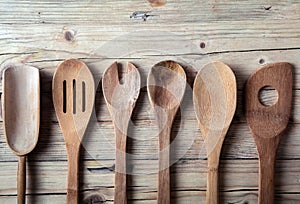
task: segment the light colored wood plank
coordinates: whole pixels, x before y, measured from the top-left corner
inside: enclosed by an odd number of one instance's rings
[[[300,49],[300,23],[300,0],[240,1],[223,0],[215,2],[199,0],[167,1],[166,6],[151,8],[148,1],[132,0],[117,1],[113,0],[79,2],[37,1],[8,1],[0,0],[0,57],[1,69],[9,62],[22,62],[40,68],[42,89],[42,119],[40,140],[37,147],[29,157],[30,177],[37,177],[33,190],[46,195],[27,196],[32,203],[65,203],[66,152],[62,134],[57,123],[52,103],[51,90],[52,77],[56,66],[66,58],[82,58],[92,70],[97,86],[104,70],[115,60],[132,62],[141,72],[142,86],[145,86],[150,67],[161,60],[176,60],[186,69],[188,78],[191,85],[197,71],[206,64],[212,61],[222,61],[230,66],[236,74],[238,89],[238,107],[234,122],[225,140],[221,159],[231,159],[221,162],[221,185],[220,202],[225,203],[257,203],[257,160],[235,160],[238,159],[256,159],[257,155],[253,139],[246,125],[243,110],[243,87],[246,80],[253,71],[263,65],[280,61],[286,61],[294,64],[294,104],[289,128],[280,145],[278,158],[286,161],[279,161],[277,165],[278,179],[276,189],[276,203],[299,203],[299,168],[298,164],[300,140],[298,136],[300,119],[299,114],[300,65],[299,61]],[[182,120],[177,119],[175,123],[174,135],[179,132],[178,139],[174,144],[174,153],[183,160],[173,168],[173,193],[173,203],[202,203],[205,199],[205,161],[192,161],[206,158],[201,137],[193,110],[191,94],[187,93],[182,111]],[[85,168],[98,169],[99,164],[88,160],[97,159],[110,168],[114,163],[114,142],[113,129],[110,118],[104,104],[103,96],[99,93],[96,97],[96,112],[85,139],[86,152],[82,151],[84,181],[83,189],[88,190],[99,189],[109,199],[108,204],[113,202],[113,173],[106,169],[101,170],[97,173],[91,173]],[[158,144],[157,130],[145,90],[142,90],[141,97],[137,103],[129,133],[132,138],[128,145],[131,157],[129,161],[134,172],[154,171]],[[0,130],[0,181],[1,203],[14,203],[15,185],[16,158],[5,144],[2,127]],[[129,203],[156,203],[156,175],[132,175],[130,187]],[[151,10],[153,15],[160,15],[144,21],[128,18],[133,12]],[[238,167],[238,172],[233,171]],[[44,161],[40,163],[35,160]]]
[[[67,162],[33,162],[29,161],[27,166],[28,174],[27,194],[38,194],[51,193],[60,194],[65,193],[67,172]],[[220,188],[221,192],[238,192],[243,189],[252,191],[256,194],[258,182],[258,160],[242,160],[238,161],[230,160],[226,161],[221,161],[220,168]],[[192,160],[179,161],[179,162],[171,168],[172,175],[171,177],[172,193],[176,197],[185,191],[184,196],[189,196],[193,192],[205,192],[206,186],[206,168],[207,162],[203,160],[194,161]],[[129,198],[139,200],[146,199],[155,200],[156,196],[157,174],[153,173],[158,169],[158,161],[144,161],[136,160],[130,162],[133,166],[134,172],[129,178],[128,186]],[[106,169],[97,161],[88,161],[83,163],[81,174],[83,179],[81,185],[82,190],[94,189],[100,192],[108,200],[113,200],[113,194],[114,176],[113,172]],[[291,161],[279,161],[277,163],[277,169],[275,182],[276,184],[275,190],[278,195],[288,193],[292,194],[298,191],[300,185],[298,176],[299,162]],[[16,182],[16,162],[6,162],[2,164],[1,173],[0,195],[14,195],[16,192],[15,180]],[[198,195],[196,199],[203,199],[203,196]]]

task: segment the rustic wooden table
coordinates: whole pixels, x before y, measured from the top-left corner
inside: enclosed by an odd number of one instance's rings
[[[276,203],[300,203],[300,132],[300,106],[299,92],[300,84],[299,74],[300,66],[300,0],[238,1],[168,0],[164,6],[152,7],[147,0],[61,1],[6,1],[0,0],[0,60],[2,69],[10,63],[23,63],[40,68],[41,78],[41,114],[40,137],[36,149],[28,156],[27,173],[27,203],[65,203],[67,162],[64,140],[54,111],[51,92],[52,76],[57,65],[66,58],[78,58],[87,63],[93,73],[97,87],[105,69],[114,61],[124,62],[129,61],[135,64],[141,73],[143,87],[134,112],[128,134],[128,195],[129,203],[156,203],[157,170],[158,132],[145,88],[147,75],[151,66],[162,60],[175,60],[185,67],[189,83],[192,84],[196,72],[207,63],[217,60],[222,61],[230,66],[236,74],[238,85],[238,107],[231,127],[224,143],[220,164],[220,203],[237,203],[244,204],[257,203],[258,177],[258,162],[255,144],[245,121],[243,101],[243,89],[245,81],[253,71],[265,64],[282,61],[287,61],[294,65],[294,77],[293,106],[289,127],[282,139],[277,157],[275,186],[276,196]],[[204,203],[206,187],[206,156],[192,103],[191,86],[188,86],[180,113],[174,122],[172,148],[174,164],[171,169],[172,203]],[[95,203],[100,200],[113,204],[114,184],[114,136],[112,123],[102,95],[101,88],[98,88],[94,112],[84,140],[81,155],[81,190],[83,203]],[[16,203],[16,182],[17,158],[10,150],[6,144],[2,126],[0,128],[0,203]],[[130,17],[136,11],[151,11],[144,22],[139,13]],[[272,96],[267,93],[266,98],[271,100]]]

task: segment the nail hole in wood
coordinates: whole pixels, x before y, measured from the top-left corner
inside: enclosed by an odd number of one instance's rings
[[[74,32],[70,31],[65,31],[64,36],[67,41],[73,41],[74,39]]]
[[[258,97],[261,104],[268,107],[274,105],[278,100],[278,93],[276,89],[270,86],[264,86],[259,90]]]
[[[260,59],[259,62],[260,64],[264,64],[265,62],[265,60],[264,59]]]
[[[207,45],[203,42],[200,43],[200,48],[204,49],[206,46]]]

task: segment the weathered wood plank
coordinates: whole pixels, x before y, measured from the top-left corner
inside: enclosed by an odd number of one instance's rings
[[[0,69],[4,68],[9,62],[24,63],[38,67],[41,71],[42,97],[41,133],[37,148],[29,156],[28,172],[30,181],[28,203],[65,203],[66,170],[67,166],[64,141],[53,109],[51,93],[51,81],[56,66],[66,58],[80,58],[88,64],[92,70],[97,86],[104,70],[115,60],[132,62],[139,68],[142,78],[142,85],[146,86],[146,80],[150,67],[159,61],[169,59],[177,61],[184,66],[191,85],[197,71],[207,63],[217,60],[222,61],[232,68],[237,77],[239,91],[237,112],[223,147],[221,165],[221,203],[257,204],[257,156],[254,142],[245,122],[243,110],[243,86],[249,75],[259,67],[268,63],[283,61],[291,62],[295,68],[293,112],[288,130],[282,140],[278,154],[276,185],[276,203],[300,203],[299,180],[300,141],[298,134],[300,130],[299,102],[300,88],[300,37],[300,4],[300,0],[240,1],[223,0],[217,1],[192,0],[178,1],[167,1],[166,6],[152,8],[146,0],[132,0],[116,1],[112,0],[75,2],[43,1],[0,1]],[[206,160],[205,151],[194,113],[191,95],[187,92],[181,114],[175,121],[173,151],[175,161],[182,158],[172,169],[172,203],[205,203],[205,178]],[[129,203],[156,203],[156,175],[158,138],[156,126],[146,93],[144,88],[135,110],[129,133],[130,139],[128,145],[130,169],[134,175],[130,176],[129,189]],[[84,198],[90,198],[89,194],[100,193],[107,199],[107,203],[113,203],[113,172],[103,166],[113,168],[114,160],[114,137],[112,125],[100,91],[96,95],[96,110],[84,142],[85,151],[81,153],[83,181],[82,188],[87,194]],[[5,143],[2,127],[0,129],[0,203],[14,203],[16,199],[15,193],[16,159]],[[145,20],[129,19],[133,11],[149,11],[158,16]],[[102,165],[92,159],[98,159]]]
[[[226,200],[248,194],[242,191],[252,191],[256,198],[258,171],[258,160],[244,160],[240,161],[228,160],[226,161],[221,161],[220,170],[220,190],[226,194],[232,193],[237,195],[230,198],[222,198]],[[203,193],[206,188],[206,161],[202,160],[187,160],[177,162],[171,169],[172,174],[171,179],[172,191],[172,195],[177,198],[183,197],[184,200],[191,195],[195,201],[203,199]],[[50,192],[53,194],[65,194],[67,162],[37,162],[29,161],[27,166],[28,176],[28,194],[44,194]],[[158,161],[144,161],[136,160],[131,162],[133,171],[128,183],[129,199],[138,200],[142,200],[146,198],[152,200],[156,199],[157,173]],[[81,168],[81,189],[85,191],[96,189],[106,200],[113,200],[113,194],[114,176],[113,172],[106,169],[97,161],[87,161],[82,163]],[[277,184],[275,189],[278,195],[291,194],[296,193],[299,188],[299,178],[298,171],[300,162],[279,160],[277,163],[277,169],[275,183]],[[0,195],[4,196],[15,195],[16,191],[16,174],[17,162],[4,162],[0,170],[1,172]]]

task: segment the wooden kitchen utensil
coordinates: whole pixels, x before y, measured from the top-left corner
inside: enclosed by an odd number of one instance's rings
[[[103,76],[102,83],[103,94],[114,125],[115,134],[116,140],[116,150],[115,173],[115,185],[114,204],[127,204],[126,187],[126,146],[127,132],[128,126],[131,116],[133,110],[140,91],[141,81],[140,75],[138,71],[132,63],[128,63],[127,67],[125,71],[122,75],[122,83],[119,82],[118,65],[116,61],[105,71]]]
[[[25,204],[26,186],[26,155],[33,150],[37,143],[39,134],[40,114],[40,80],[39,69],[32,67],[23,65],[21,66],[12,66],[6,69],[3,74],[3,89],[2,104],[4,128],[7,142],[12,151],[19,156],[17,186],[18,204]]]
[[[236,81],[235,76],[230,67],[221,62],[215,62],[205,65],[199,72],[196,77],[194,82],[193,97],[194,106],[197,118],[207,152],[208,162],[207,190],[206,195],[206,204],[218,204],[218,175],[219,159],[223,142],[234,115],[236,109],[237,93]]]
[[[152,106],[155,112],[159,130],[159,166],[158,189],[158,204],[170,204],[170,176],[169,172],[170,158],[170,136],[172,124],[185,92],[186,84],[186,75],[184,69],[180,65],[175,62],[171,61],[164,61],[155,65],[151,70],[148,76],[147,86],[149,99]]]
[[[246,86],[246,93],[245,97],[246,117],[248,125],[249,126],[255,141],[259,158],[259,204],[274,204],[274,173],[276,154],[279,144],[281,134],[287,126],[289,120],[292,100],[292,86],[293,82],[292,69],[292,65],[288,63],[275,63],[263,67],[252,74],[247,81]],[[266,86],[270,86],[276,89],[278,93],[278,100],[274,105],[268,106],[262,105],[258,97],[260,90]]]
[[[60,64],[54,73],[52,89],[53,99],[55,109],[58,120],[64,136],[68,157],[68,176],[67,199],[67,204],[73,204],[78,203],[79,173],[79,167],[78,165],[79,161],[81,141],[87,127],[93,108],[95,93],[95,86],[93,77],[89,69],[82,61],[75,59],[69,59]]]

